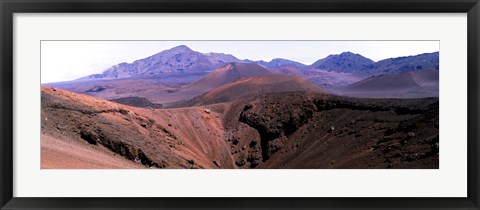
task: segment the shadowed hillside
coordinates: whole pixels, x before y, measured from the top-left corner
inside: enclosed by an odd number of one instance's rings
[[[415,98],[434,97],[438,97],[439,81],[439,74],[438,70],[422,70],[420,71],[406,72],[402,73],[376,76],[370,77],[364,80],[360,81],[338,90],[337,94],[370,98],[382,98],[386,97],[393,98]]]
[[[414,100],[376,100],[356,99],[314,94],[286,93],[259,97],[246,105],[240,114],[240,121],[245,123],[257,130],[260,136],[258,143],[261,149],[261,156],[254,152],[260,168],[438,168],[438,98]]]

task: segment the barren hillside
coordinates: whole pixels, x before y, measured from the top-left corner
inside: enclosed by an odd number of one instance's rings
[[[321,93],[304,92],[274,93],[253,98],[203,106],[169,109],[148,109],[127,106],[89,96],[42,86],[42,168],[77,168],[82,165],[89,168],[133,168],[137,167],[162,168],[438,168],[438,98],[416,99],[358,99],[334,96]]]

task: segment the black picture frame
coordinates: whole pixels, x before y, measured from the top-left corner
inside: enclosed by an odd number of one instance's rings
[[[1,54],[0,58],[1,70],[0,113],[1,123],[0,134],[1,138],[0,151],[1,160],[0,171],[0,209],[162,209],[375,209],[479,209],[479,154],[480,150],[478,141],[479,133],[478,125],[479,113],[479,42],[479,20],[480,6],[478,0],[364,0],[251,0],[247,1],[237,0],[225,1],[217,0],[72,0],[0,0],[1,18]],[[13,112],[14,108],[13,99],[13,13],[118,13],[185,13],[189,12],[198,13],[207,12],[220,13],[243,13],[252,12],[281,13],[279,12],[296,13],[389,13],[468,13],[468,22],[468,157],[468,196],[464,198],[330,198],[23,198],[13,197]]]

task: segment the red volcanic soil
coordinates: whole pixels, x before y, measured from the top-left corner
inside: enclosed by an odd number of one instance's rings
[[[420,71],[408,72],[396,74],[384,75],[371,77],[361,81],[357,82],[339,90],[337,94],[357,97],[378,98],[413,98],[434,97],[438,97],[439,74],[438,70],[422,70]]]
[[[264,76],[244,78],[221,86],[206,93],[192,99],[175,104],[174,107],[180,107],[195,106],[213,104],[237,100],[240,99],[252,98],[258,96],[271,93],[284,92],[302,91],[321,92],[318,87],[304,79],[296,76],[282,75],[278,75],[276,76]]]
[[[203,78],[191,84],[188,89],[208,91],[223,85],[237,80],[243,78],[262,76],[272,76],[273,74],[263,67],[257,64],[251,63],[229,63],[224,66],[220,68],[213,71]]]
[[[322,93],[304,91],[275,93],[249,98],[203,106],[168,109],[149,109],[127,106],[89,96],[42,86],[42,168],[81,168],[83,161],[86,168],[114,168],[125,163],[124,168],[146,167],[151,168],[438,168],[438,98],[414,99],[359,99],[334,96]],[[84,150],[85,154],[99,153],[96,155],[81,156],[78,151]],[[253,78],[247,81],[253,82],[259,79],[264,85],[264,78]],[[230,90],[227,86],[224,91]]]
[[[42,136],[52,136],[59,140],[66,139],[76,142],[87,143],[96,148],[105,148],[131,162],[151,168],[214,168],[219,166],[229,168],[234,168],[234,162],[230,157],[224,138],[221,120],[212,112],[207,113],[204,109],[199,107],[195,108],[170,110],[159,110],[131,107],[100,99],[89,96],[47,87],[42,87]],[[56,161],[51,158],[59,159],[64,158],[51,155],[43,155],[42,164]],[[48,154],[47,146],[42,144],[42,154]],[[75,163],[71,166],[64,166],[60,168],[76,168]],[[68,152],[56,153],[60,155]],[[73,148],[71,153],[76,152]],[[42,165],[43,168],[49,165]]]

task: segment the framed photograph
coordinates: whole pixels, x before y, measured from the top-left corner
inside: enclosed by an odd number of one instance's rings
[[[0,209],[277,209],[479,209],[478,83],[479,79],[479,7],[478,0],[388,1],[280,1],[262,0],[245,2],[207,0],[163,1],[15,1],[1,0],[1,125]]]

